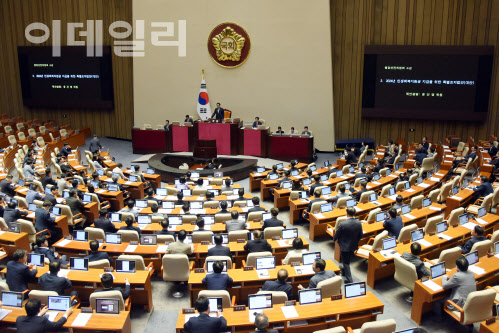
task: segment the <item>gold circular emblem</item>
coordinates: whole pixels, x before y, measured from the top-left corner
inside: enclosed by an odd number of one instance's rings
[[[219,65],[226,68],[235,68],[243,64],[247,59],[249,55],[251,47],[251,44],[249,36],[243,28],[234,23],[222,23],[213,29],[208,39],[208,51],[212,59]]]

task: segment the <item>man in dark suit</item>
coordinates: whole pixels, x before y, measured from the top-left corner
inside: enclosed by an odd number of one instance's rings
[[[203,278],[202,282],[207,288],[207,290],[225,290],[232,285],[233,279],[227,274],[222,274],[224,266],[223,261],[215,261],[213,264],[213,273],[208,274]]]
[[[471,233],[471,237],[464,245],[460,246],[462,251],[462,254],[468,254],[471,250],[474,244],[481,241],[487,240],[487,239],[484,235],[484,230],[482,226],[476,225],[474,229],[473,229]]]
[[[169,120],[165,120],[164,130],[167,131],[169,131]]]
[[[60,270],[60,262],[54,261],[49,264],[49,272],[45,273],[38,279],[43,291],[53,291],[57,292],[60,296],[64,296],[65,290],[72,287],[72,282],[66,277],[59,277],[58,273]],[[73,290],[72,295],[78,294],[77,292]]]
[[[7,175],[5,179],[0,182],[0,188],[2,193],[11,197],[15,196],[16,194],[14,190],[18,185],[16,183],[13,187],[12,182],[13,176],[11,175]]]
[[[491,158],[495,156],[497,154],[498,150],[493,143],[494,142],[490,142],[490,146],[488,150],[488,152]]]
[[[61,156],[65,157],[65,158],[69,157],[67,156],[72,153],[72,151],[71,147],[69,143],[65,142],[63,147],[60,152]]]
[[[2,217],[3,219],[5,207],[4,206],[5,202],[4,201],[4,197],[2,196],[0,196],[0,217]]]
[[[69,264],[68,263],[66,255],[60,255],[56,256],[49,246],[49,244],[46,236],[45,235],[41,235],[36,238],[36,243],[37,247],[34,252],[34,253],[43,255],[51,262],[55,261],[60,262],[65,265]]]
[[[134,221],[133,217],[129,215],[125,218],[125,222],[126,226],[122,226],[119,230],[125,230],[136,231],[140,238],[141,232],[140,228],[133,226]]]
[[[362,225],[359,220],[354,217],[356,211],[353,207],[349,207],[346,209],[347,215],[347,220],[343,221],[337,228],[332,242],[338,242],[341,250],[342,273],[346,279],[345,283],[349,283],[353,282],[350,269],[350,258],[354,251],[358,249],[358,243],[363,236]]]
[[[73,313],[73,308],[71,307],[67,310],[61,318],[56,322],[52,322],[48,320],[48,318],[44,317],[45,313],[48,311],[48,307],[46,306],[41,310],[41,303],[39,299],[30,299],[25,306],[26,316],[21,316],[17,317],[16,322],[16,327],[18,332],[43,333],[49,331],[59,331],[66,322],[68,317]]]
[[[423,149],[427,151],[428,151],[429,145],[428,140],[427,142],[427,138],[425,135],[422,139],[422,143],[421,144]]]
[[[258,126],[262,125],[262,123],[259,118],[260,117],[255,117],[255,120],[252,125],[252,128],[258,128]]]
[[[125,290],[123,290],[119,287],[114,287],[113,289],[113,283],[114,279],[112,274],[108,273],[105,273],[101,275],[101,283],[104,288],[95,290],[95,293],[100,292],[116,290],[120,291],[122,295],[124,301],[129,297],[130,293],[130,283],[128,278],[125,278]]]
[[[216,158],[213,158],[208,164],[205,169],[210,170],[216,169],[217,167],[217,162]]]
[[[397,239],[403,226],[402,218],[399,216],[397,216],[397,211],[396,209],[392,207],[389,211],[390,219],[386,219],[383,224],[384,229],[388,231],[388,235],[391,237],[396,237]]]
[[[58,190],[57,186],[53,186],[51,189],[49,194],[48,195],[47,193],[43,199],[45,201],[47,201],[50,202],[54,207],[57,203],[56,196],[58,192]]]
[[[175,239],[175,232],[173,231],[168,231],[169,224],[168,219],[165,218],[165,219],[161,221],[162,230],[156,232],[155,234],[158,235],[170,235],[174,237]]]
[[[89,146],[89,151],[93,153],[103,148],[99,140],[97,135],[95,134],[94,133],[93,139],[90,141]]]
[[[211,116],[210,119],[223,120],[224,118],[225,113],[223,107],[222,109],[220,103],[217,103],[217,107],[215,108],[214,112]]]
[[[43,198],[41,194],[37,192],[37,185],[35,184],[31,184],[27,193],[26,194],[26,200],[28,204],[28,205],[32,203],[33,203],[34,200],[40,200]]]
[[[216,317],[209,317],[209,300],[205,297],[200,297],[196,300],[195,307],[199,314],[199,316],[195,316],[190,318],[184,325],[184,331],[191,333],[216,333],[223,332],[227,330],[227,323],[221,312],[217,310]]]
[[[95,220],[94,219],[94,224],[95,228],[99,228],[103,230],[105,234],[106,233],[116,233],[117,229],[113,223],[107,218],[108,210],[106,209],[101,209],[99,212],[99,218]]]
[[[351,148],[346,157],[346,164],[356,164],[357,162],[357,157],[356,157],[354,152],[354,148]]]
[[[35,212],[35,231],[39,232],[46,229],[50,232],[51,236],[52,237],[48,238],[49,245],[52,245],[60,239],[59,233],[59,229],[57,229],[57,224],[54,218],[51,217],[49,212],[52,205],[49,201],[45,201],[41,208],[37,208]]]
[[[275,207],[271,209],[271,218],[264,221],[264,223],[262,227],[262,231],[269,227],[284,227],[284,222],[281,220],[277,219],[277,217],[279,213],[279,209]]]
[[[9,287],[10,291],[18,292],[22,292],[28,289],[28,283],[36,277],[37,271],[33,264],[26,264],[27,260],[27,251],[20,249],[16,249],[12,257],[13,260],[9,261],[7,264],[6,282]]]
[[[236,209],[231,212],[231,220],[229,220],[225,222],[226,226],[226,231],[229,232],[233,231],[244,230],[246,229],[246,225],[245,221],[239,220],[239,213]]]
[[[187,122],[191,122],[189,123],[193,124],[193,119],[189,117],[191,116],[187,115],[185,117],[184,123]]]
[[[356,174],[354,177],[354,181],[359,178],[367,178],[366,172],[366,168],[364,165],[361,169],[361,172]]]
[[[227,256],[231,258],[232,258],[232,254],[229,247],[221,245],[223,244],[223,236],[220,234],[215,234],[214,237],[215,246],[209,249],[208,252],[207,256]]]
[[[326,263],[324,259],[318,258],[319,259],[315,259],[312,268],[315,274],[310,278],[310,280],[308,288],[310,289],[317,288],[317,286],[320,282],[325,280],[336,276],[336,274],[331,270],[325,270],[326,266]],[[302,284],[298,285],[298,289],[301,290],[306,289],[301,285]]]
[[[283,182],[291,181],[290,177],[289,179],[290,174],[290,170],[285,170],[284,173],[284,177],[280,179],[279,179],[277,187],[281,187]]]
[[[278,128],[276,132],[274,133],[280,135],[284,135],[285,133],[286,132],[282,131],[282,127],[280,126],[278,126]]]
[[[302,134],[302,135],[306,135],[311,136],[311,132],[309,130],[308,126],[305,126],[303,131]]]
[[[50,185],[57,186],[57,182],[52,179],[52,172],[50,168],[47,168],[45,171],[45,175],[42,180],[42,184],[45,189],[46,187],[46,186],[50,184]]]
[[[17,205],[15,202],[11,201],[7,206],[4,211],[4,217],[3,215],[4,220],[7,224],[11,222],[15,222],[20,218],[27,216],[29,212],[25,210],[21,210],[17,209]]]
[[[476,146],[472,146],[471,148],[471,152],[466,156],[462,159],[457,159],[453,161],[452,170],[456,168],[458,164],[462,164],[461,163],[466,161],[467,163],[470,158],[473,161],[476,157],[477,156],[476,151],[479,148]]]
[[[220,210],[214,215],[221,214],[228,214],[230,213],[227,209],[228,206],[227,201],[224,200],[220,202]]]
[[[401,209],[401,208],[403,204],[403,196],[401,195],[397,195],[395,199],[396,201],[396,202],[393,206],[392,208],[395,208],[397,210]]]
[[[84,209],[85,205],[78,197],[78,195],[77,190],[74,188],[69,191],[69,196],[66,200],[66,205],[70,208],[73,215],[74,216],[78,214],[82,214]],[[85,224],[86,218],[84,218],[82,222],[78,223],[79,225],[84,226]]]
[[[278,332],[278,331],[273,329],[271,330],[267,330],[267,329],[269,325],[269,320],[266,314],[262,313],[260,313],[255,316],[255,320],[256,332],[279,333]]]
[[[355,198],[358,203],[360,199],[362,195],[362,194],[368,191],[366,187],[367,187],[367,181],[363,180],[360,182],[360,186],[361,188],[356,194],[355,192],[354,198]]]
[[[245,249],[248,253],[259,252],[263,252],[267,251],[271,252],[272,248],[270,244],[268,243],[266,239],[262,239],[263,233],[259,230],[255,230],[253,233],[254,240],[248,240],[248,241],[244,246],[244,251]]]
[[[490,194],[491,194],[495,191],[494,190],[489,181],[488,177],[484,176],[480,177],[482,183],[480,186],[473,188],[475,197],[475,199],[477,199],[481,197],[485,197]]]
[[[293,290],[292,286],[288,283],[286,282],[288,277],[288,271],[285,269],[280,269],[278,272],[277,276],[277,280],[273,281],[266,281],[263,286],[261,290],[264,291],[282,291],[286,293],[289,301],[293,299]]]
[[[325,200],[321,198],[322,193],[320,189],[316,189],[313,193],[314,197],[314,199],[310,200],[308,205],[307,209],[304,210],[303,215],[304,218],[307,219],[309,218],[309,214],[311,213],[312,205],[316,202],[323,201]]]
[[[90,255],[83,257],[89,259],[89,262],[92,262],[104,259],[107,259],[112,266],[113,262],[109,256],[107,252],[101,252],[97,249],[99,249],[99,244],[97,240],[93,240],[89,242],[89,246],[91,251]]]
[[[309,189],[309,194],[311,197],[314,193],[316,187],[319,187],[324,186],[322,182],[320,182],[320,177],[319,175],[315,175],[314,178],[314,184],[311,185]]]
[[[337,201],[341,198],[348,197],[352,197],[350,193],[346,193],[346,188],[345,184],[340,184],[338,187],[338,193],[334,196],[329,198],[327,201],[333,203],[334,206],[337,207]]]

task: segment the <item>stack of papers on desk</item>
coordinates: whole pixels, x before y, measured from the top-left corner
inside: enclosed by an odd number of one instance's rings
[[[163,214],[171,214],[172,210],[173,209],[158,209],[158,213]]]
[[[56,245],[59,246],[64,247],[66,245],[72,242],[72,240],[65,239],[61,241]]]
[[[432,246],[433,244],[426,240],[422,239],[418,240],[417,242],[420,244],[426,247]]]
[[[430,210],[441,211],[441,208],[437,207],[430,206],[429,208]]]
[[[4,309],[0,309],[0,320],[1,320],[5,317],[10,313],[12,312],[12,310]]]
[[[395,194],[388,197],[388,198],[392,200],[396,200],[397,194]]]
[[[390,174],[389,177],[397,178],[399,176],[392,174]]]
[[[416,219],[416,217],[410,214],[404,214],[403,216],[410,219]]]
[[[480,218],[476,218],[475,220],[479,223],[482,224],[486,224],[489,223],[484,220]]]
[[[372,183],[378,185],[382,184],[381,183],[377,181],[373,181]]]
[[[405,191],[407,192],[415,192],[415,189],[410,188]]]
[[[51,311],[49,311],[43,316],[46,317],[49,321],[54,322],[59,312]]]
[[[269,271],[266,269],[259,269],[261,270],[257,270],[257,274],[259,278],[263,279],[271,277],[270,276]]]
[[[354,207],[357,212],[361,211],[363,210],[358,207],[358,206],[354,206]]]
[[[313,214],[318,218],[324,218],[324,215],[320,213],[316,213],[318,214]]]
[[[447,235],[444,233],[440,233],[439,232],[438,237],[448,240],[452,240],[453,238],[451,236]]]
[[[289,246],[292,241],[292,239],[290,243],[290,240],[277,240],[277,243],[280,245],[278,246],[285,247]]]
[[[440,178],[435,177],[431,177],[430,180],[433,181],[437,182],[440,181]]]
[[[454,195],[453,196],[449,197],[456,200],[460,200],[459,201],[464,199],[458,196]]]
[[[139,229],[142,230],[146,228],[147,226],[147,224],[138,224]]]
[[[307,275],[314,274],[314,272],[312,268],[312,265],[305,265],[301,266],[294,266],[294,267],[296,274],[301,275]]]
[[[176,231],[176,227],[178,226],[175,225],[169,225],[168,227],[168,231]]]
[[[471,222],[469,222],[462,225],[462,226],[471,230],[475,230],[473,229],[478,225]]]
[[[203,196],[198,196],[196,200],[197,201],[204,201],[205,199],[205,197]]]
[[[431,280],[427,280],[427,281],[421,283],[433,291],[438,291],[443,289],[442,287]]]
[[[166,253],[166,252],[168,248],[168,246],[166,245],[159,245],[156,250],[157,253]]]
[[[178,200],[177,199],[177,197],[172,195],[168,195],[165,200],[170,201]]]
[[[300,201],[303,203],[307,203],[308,205],[309,201],[310,200],[303,199]]]
[[[471,271],[478,275],[482,275],[485,274],[485,270],[483,268],[473,265],[471,265],[467,268]]]
[[[398,252],[392,249],[388,250],[384,250],[380,251],[380,253],[383,257],[388,258],[392,258],[401,256]]]
[[[128,245],[126,249],[125,248],[125,252],[134,252],[136,250],[137,246],[138,245]]]
[[[299,316],[296,310],[295,306],[282,306],[281,309],[286,319],[298,317]]]
[[[444,174],[439,173],[435,173],[435,175],[440,176],[444,176]]]
[[[194,314],[189,314],[185,315],[185,323],[187,323],[188,322],[190,318],[199,316],[200,315],[196,313]]]
[[[417,186],[421,187],[426,188],[430,186],[430,184],[425,183],[421,183],[418,185]]]
[[[129,185],[133,183],[131,181],[127,181],[126,180],[125,185]]]

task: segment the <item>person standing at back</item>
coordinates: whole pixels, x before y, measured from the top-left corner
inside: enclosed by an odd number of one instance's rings
[[[98,138],[97,134],[94,134],[93,139],[90,141],[89,146],[89,151],[93,153],[98,150],[102,149],[103,148]]]

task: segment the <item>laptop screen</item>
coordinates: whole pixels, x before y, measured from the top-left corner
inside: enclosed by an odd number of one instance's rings
[[[328,175],[327,174],[323,174],[320,176],[320,180],[323,181],[327,181],[328,179]]]
[[[89,271],[88,270],[88,258],[83,258],[71,257],[70,260],[70,269],[75,270]]]
[[[377,175],[374,175],[373,179],[374,181],[378,181],[380,179],[380,175],[379,174],[375,174]]]
[[[411,212],[411,208],[410,205],[403,205],[401,208],[401,213],[403,214],[407,214]]]
[[[192,201],[188,204],[190,205],[190,209],[202,209],[203,207],[203,202],[199,201]]]
[[[263,167],[257,167],[256,171],[258,172],[256,173],[261,173],[265,172],[265,168]]]
[[[406,191],[407,190],[411,188],[411,186],[410,182],[406,182],[404,185]]]
[[[223,172],[219,171],[215,171],[214,174],[214,178],[222,178],[223,176]]]
[[[53,207],[52,210],[52,214],[57,215],[55,216],[60,216],[61,214],[61,208],[59,207]]]
[[[474,251],[465,255],[465,257],[470,265],[472,265],[476,264],[479,260],[478,250],[477,250],[475,251]]]
[[[327,161],[324,161],[324,166],[326,167],[330,164],[329,160],[325,160]]]
[[[247,201],[246,199],[246,204],[248,208],[252,208],[254,207],[254,203],[253,203],[252,199],[248,199]]]
[[[96,299],[96,313],[101,314],[119,314],[119,300],[117,299],[98,299],[100,298]]]
[[[27,259],[28,263],[30,263],[36,266],[43,267],[44,267],[44,257],[46,257],[42,254],[40,254],[28,253],[28,257]]]
[[[315,165],[311,165],[309,169],[313,172],[317,170],[317,167]]]
[[[272,295],[270,294],[253,294],[255,295],[250,295],[248,296],[248,300],[249,310],[269,309],[273,307],[272,300]]]
[[[154,169],[150,168],[147,168],[146,173],[150,175],[153,175],[154,173]]]
[[[332,192],[330,187],[326,187],[322,188],[322,194],[323,196],[331,194]]]
[[[110,220],[112,222],[121,222],[121,214],[119,213],[111,213]]]
[[[89,203],[92,202],[92,196],[88,194],[84,194],[83,196],[83,200],[81,200],[85,203]]]
[[[398,245],[396,243],[396,239],[395,237],[391,237],[383,240],[383,250],[386,250],[394,248]]]
[[[185,244],[192,244],[192,234],[188,234],[187,236],[186,234],[186,237],[183,242]],[[179,234],[175,235],[175,238],[177,242],[178,240],[178,235]]]
[[[206,265],[208,274],[209,273],[213,273],[213,264],[214,264],[216,260],[206,260]],[[224,269],[223,267],[223,272],[227,272],[227,260],[219,260],[223,263]]]
[[[153,234],[141,234],[140,237],[140,245],[157,245],[157,235]]]
[[[295,170],[291,171],[291,176],[293,176],[294,177],[299,175],[299,171],[298,170]]]
[[[117,261],[116,259],[116,271],[122,273],[135,273],[135,268],[136,262],[133,260],[122,260],[118,259]]]
[[[152,222],[152,216],[150,215],[138,215],[137,219],[137,223],[140,224],[151,224]]]
[[[222,237],[222,244],[227,244],[229,243],[228,234],[229,233],[222,233],[220,234]],[[215,238],[214,240],[215,235],[212,235],[212,244],[215,244]]]
[[[170,225],[181,225],[182,223],[182,216],[168,216],[168,221]]]
[[[448,225],[446,221],[443,221],[436,224],[437,233],[439,233],[444,232],[448,230]]]
[[[486,207],[480,207],[478,210],[478,217],[480,218],[484,216],[484,214],[485,216],[487,212],[486,211]]]
[[[199,178],[200,175],[199,172],[191,172],[191,178]]]
[[[396,189],[395,187],[391,187],[389,190],[389,195],[395,195],[396,193]]]
[[[117,192],[118,190],[118,185],[114,184],[110,184],[109,186],[108,184],[108,191],[113,192]]]
[[[54,311],[65,311],[69,309],[71,301],[71,297],[67,296],[48,296],[48,309]]]
[[[305,178],[304,180],[303,178],[302,184],[305,185],[310,185],[311,183],[311,179],[309,178]]]
[[[300,191],[299,194],[299,198],[302,199],[306,199],[308,196],[306,191]]]
[[[156,195],[161,196],[167,196],[167,189],[165,188],[157,188],[156,191]]]
[[[192,190],[190,189],[183,189],[182,192],[184,197],[191,197],[192,195]]]
[[[463,214],[459,216],[459,224],[461,225],[465,224],[469,222],[469,219],[467,214]]]
[[[424,234],[423,229],[418,229],[411,232],[411,236],[412,242],[415,242],[419,240],[424,238]]]
[[[495,253],[498,254],[499,254],[499,241],[497,242],[495,242],[494,245]]]
[[[421,184],[423,181],[422,177],[418,177],[417,180],[417,184]]]
[[[20,233],[21,229],[21,227],[20,223],[16,222],[9,222],[8,224],[9,232],[16,233]]]
[[[129,177],[129,181],[132,182],[137,182],[138,179],[137,176],[131,175]]]
[[[282,239],[295,239],[297,236],[298,238],[298,229],[296,228],[291,228],[289,229],[283,229],[282,232]]]
[[[88,232],[83,231],[79,230],[75,230],[73,233],[73,240],[78,241],[83,241],[88,242]]]
[[[355,171],[354,167],[350,166],[349,168],[349,172],[352,173]]]
[[[99,176],[103,176],[104,174],[104,170],[102,169],[97,169],[97,171],[96,169],[97,173]]]
[[[456,195],[459,191],[459,187],[455,186],[454,186],[452,190],[454,195]]]
[[[205,225],[211,225],[215,224],[215,218],[212,214],[211,216],[205,215],[207,216],[202,216],[202,217],[204,221]]]
[[[46,195],[51,194],[51,188],[47,187],[46,189],[45,187],[45,193]]]
[[[279,175],[277,174],[270,174],[269,177],[270,180],[275,180],[279,178]]]
[[[369,200],[371,202],[375,201],[377,200],[377,196],[376,193],[372,193],[371,195],[370,193]]]
[[[332,203],[327,203],[325,204],[321,204],[321,213],[325,213],[330,212],[333,210]]]
[[[321,288],[316,288],[312,289],[308,289],[300,290],[298,292],[298,296],[300,305],[317,303],[322,302],[322,299]]]
[[[209,192],[213,194],[215,196],[219,196],[220,194],[218,189],[208,189],[207,192]]]
[[[346,206],[348,207],[352,207],[356,206],[357,203],[355,199],[349,199],[348,201],[347,199]]]
[[[271,213],[263,213],[262,216],[262,221],[264,221],[271,218]]]
[[[172,201],[162,201],[162,209],[174,209],[175,203]]]
[[[209,304],[209,311],[210,313],[214,313],[218,311],[219,308],[222,308],[222,297],[210,297],[208,298]]]
[[[284,189],[288,189],[292,188],[292,183],[290,182],[283,182],[282,184],[282,188]]]
[[[138,208],[147,208],[148,204],[147,200],[136,200],[135,202],[135,206]]]
[[[90,181],[90,185],[94,186],[95,189],[99,188],[99,183],[96,181]]]
[[[376,222],[380,222],[385,220],[386,218],[386,213],[384,212],[380,212],[376,213]]]
[[[16,307],[21,308],[22,306],[23,298],[23,294],[19,292],[13,292],[3,291],[1,295],[1,300],[3,304],[3,306],[12,307]]]
[[[256,268],[257,270],[262,269],[273,269],[276,267],[275,258],[274,256],[267,256],[269,257],[264,257],[256,258]]]
[[[30,203],[28,206],[28,210],[34,212],[32,211],[36,211],[37,207],[37,205],[33,203]]]
[[[414,333],[416,329],[417,328],[413,328],[409,329],[400,331],[393,332],[396,333]]]
[[[321,257],[321,253],[319,252],[309,252],[311,253],[306,253],[302,255],[302,259],[303,265],[312,265],[316,259],[320,259]]]
[[[359,283],[355,283],[345,284],[345,298],[350,298],[355,297],[362,296],[366,295],[366,283],[364,282],[357,282]]]
[[[336,172],[336,176],[339,177],[343,176],[343,171],[341,170],[339,170]]]
[[[431,205],[432,203],[431,199],[429,198],[425,198],[423,201],[423,208],[425,208]]]
[[[115,233],[106,233],[105,238],[105,242],[111,244],[121,244],[121,234]]]
[[[434,279],[445,274],[446,273],[445,262],[444,262],[437,264],[430,267],[431,278]]]

